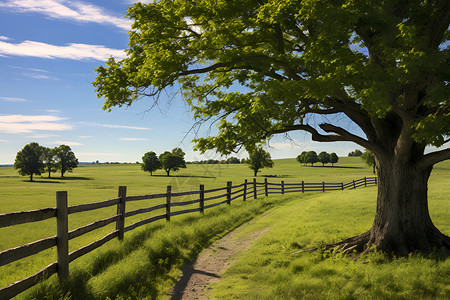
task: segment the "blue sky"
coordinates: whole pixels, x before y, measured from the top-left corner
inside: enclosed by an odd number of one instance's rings
[[[102,110],[103,100],[97,98],[91,83],[95,78],[95,69],[111,56],[121,58],[128,42],[128,30],[132,23],[124,17],[128,7],[134,3],[130,0],[100,1],[36,0],[0,0],[0,165],[13,163],[17,152],[30,142],[37,142],[44,146],[53,147],[65,144],[70,146],[79,160],[84,162],[101,161],[138,162],[146,151],[154,151],[158,154],[176,147],[181,147],[187,154],[187,161],[220,157],[212,151],[203,155],[193,151],[192,134],[185,135],[193,123],[189,110],[180,97],[167,98],[159,108],[148,111],[152,100],[142,99],[129,108],[114,109],[109,113]],[[321,151],[336,152],[340,157],[359,147],[351,143],[313,143],[306,133],[292,133],[292,141],[279,136],[272,140],[268,149],[273,158],[295,157],[303,151]],[[245,152],[233,156],[247,157]]]

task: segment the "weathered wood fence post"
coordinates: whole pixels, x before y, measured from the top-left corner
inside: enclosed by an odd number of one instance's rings
[[[247,179],[245,179],[244,184],[243,197],[243,201],[246,201],[247,187]]]
[[[227,183],[227,204],[230,205],[231,203],[231,195],[232,183],[233,182],[229,181]]]
[[[324,193],[325,191],[325,182],[322,182],[322,187]]]
[[[353,181],[353,189],[355,189],[356,188],[355,181],[354,179]]]
[[[281,181],[281,194],[284,194],[284,181]]]
[[[265,194],[266,198],[268,195],[268,181],[266,177],[264,181]]]
[[[170,221],[171,207],[171,186],[167,186],[166,197],[166,220],[169,221]]]
[[[253,178],[254,195],[254,199],[257,199],[257,187],[256,178]]]
[[[344,183],[342,181],[341,185],[341,189],[344,190]]]
[[[117,215],[119,215],[119,218],[116,222],[116,230],[118,230],[118,239],[123,241],[124,237],[124,233],[125,217],[125,213],[126,195],[127,187],[125,186],[119,186],[118,195],[119,199],[119,203],[117,205]]]
[[[68,279],[69,275],[69,270],[68,233],[68,212],[67,195],[67,191],[57,191],[56,194],[56,205],[57,210],[56,214],[57,220],[57,273],[60,280],[64,280]]]
[[[200,200],[200,211],[203,215],[204,213],[204,186],[202,183],[200,186],[200,192],[199,196]]]
[[[364,184],[366,188],[367,186],[367,179],[368,178],[364,177]]]
[[[302,192],[303,194],[305,190],[304,185],[304,181],[302,181]]]

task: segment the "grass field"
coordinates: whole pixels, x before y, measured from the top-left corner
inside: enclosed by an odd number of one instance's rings
[[[118,295],[129,295],[133,298],[151,297],[166,290],[176,276],[178,267],[203,247],[208,245],[212,239],[277,204],[292,205],[291,210],[298,212],[298,217],[290,220],[311,233],[319,233],[314,240],[301,238],[294,243],[304,246],[322,241],[330,242],[350,235],[347,226],[358,233],[373,220],[376,189],[353,191],[356,202],[336,201],[334,196],[343,192],[278,197],[272,196],[258,204],[232,205],[232,212],[223,212],[224,221],[211,211],[204,216],[211,221],[199,220],[199,215],[195,214],[187,218],[192,224],[186,229],[181,217],[167,226],[161,227],[165,221],[161,221],[126,234],[124,243],[113,241],[72,263],[71,269],[82,270],[72,276],[71,284],[83,286],[83,297],[94,298],[114,297]],[[0,213],[35,209],[55,206],[55,192],[61,190],[68,191],[70,205],[95,202],[116,197],[118,186],[123,185],[128,186],[128,195],[138,195],[165,192],[165,186],[172,185],[174,191],[197,190],[200,184],[204,184],[206,189],[225,186],[230,179],[236,184],[242,183],[245,178],[251,179],[252,171],[245,165],[191,165],[167,178],[161,170],[154,176],[142,172],[139,165],[82,165],[65,179],[55,178],[36,178],[38,182],[28,182],[26,177],[18,176],[17,171],[11,168],[0,168]],[[269,181],[299,182],[345,182],[367,176],[372,176],[370,168],[364,165],[359,158],[343,158],[335,167],[302,167],[293,159],[276,160],[274,168],[263,170],[259,175],[270,177]],[[430,180],[430,209],[433,220],[444,233],[450,234],[448,219],[450,215],[448,200],[450,172],[449,161],[435,167]],[[53,219],[32,224],[27,224],[0,229],[0,251],[55,234],[56,228]],[[0,287],[34,273],[43,267],[56,260],[56,253],[52,248],[37,255],[0,268]],[[341,212],[348,213],[344,220],[341,213],[335,222],[309,228],[303,223],[298,206],[302,201],[315,203],[317,198],[317,203],[323,203],[325,207],[315,206],[318,211],[327,210],[327,204],[331,201],[344,204]],[[69,230],[112,215],[115,209],[103,209],[69,216]],[[139,278],[135,270],[148,270],[154,261],[149,253],[161,256],[163,271],[159,270],[160,276],[152,282],[130,285],[129,280]],[[99,238],[115,229],[113,224],[71,241],[70,252]],[[163,254],[168,245],[176,245],[188,238],[193,243],[175,251],[173,255]],[[109,283],[117,270],[124,274],[114,289]],[[167,228],[177,226],[180,231],[171,239]],[[51,286],[33,290],[45,293],[49,290],[59,290]],[[126,210],[153,204],[140,203]],[[171,255],[177,258],[172,262],[163,262]],[[132,223],[139,219],[131,219],[126,222]],[[222,293],[219,285],[216,293]]]

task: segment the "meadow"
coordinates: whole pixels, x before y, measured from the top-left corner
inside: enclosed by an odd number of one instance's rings
[[[54,278],[18,297],[46,297],[56,299],[71,296],[75,299],[93,298],[130,298],[134,299],[162,297],[174,283],[180,267],[195,256],[200,250],[231,229],[269,210],[275,212],[284,209],[290,212],[289,217],[270,219],[275,229],[271,227],[273,249],[266,251],[274,256],[269,262],[261,260],[264,267],[294,270],[283,275],[293,277],[302,267],[283,267],[283,259],[290,251],[326,241],[331,242],[367,230],[373,219],[376,191],[376,187],[352,191],[303,194],[292,194],[288,196],[272,196],[245,203],[238,201],[229,207],[216,208],[206,212],[204,218],[197,214],[175,218],[168,225],[162,220],[127,233],[124,242],[112,241],[89,254],[71,263],[71,278],[66,286],[60,286]],[[153,176],[141,171],[139,165],[81,165],[63,179],[56,177],[50,179],[37,177],[35,182],[28,182],[26,177],[19,176],[14,168],[0,168],[0,213],[28,210],[55,206],[55,191],[68,191],[69,205],[95,202],[116,197],[118,186],[128,186],[128,195],[139,195],[165,192],[165,187],[171,184],[173,192],[197,190],[200,184],[204,184],[206,189],[226,186],[227,180],[239,184],[252,177],[252,171],[245,165],[191,165],[168,177],[160,170]],[[367,176],[372,176],[371,168],[365,166],[359,158],[342,158],[336,167],[303,167],[293,159],[276,160],[273,169],[263,169],[259,176],[266,176],[271,181],[299,182],[345,182]],[[430,180],[430,211],[434,222],[443,233],[450,234],[448,195],[449,191],[450,163],[444,162],[435,167]],[[54,219],[40,222],[0,229],[0,251],[55,234],[56,229]],[[14,281],[30,275],[57,259],[53,248],[39,254],[0,268],[0,286],[4,286]],[[276,292],[269,295],[282,299],[290,290],[299,292],[294,283],[280,284],[275,280],[250,282],[245,280],[232,285],[244,293],[250,287],[261,284]],[[86,212],[69,218],[69,230],[111,215],[115,209],[103,209],[99,211]],[[70,251],[98,239],[114,229],[113,224],[69,242]],[[317,278],[338,276],[339,271],[313,272]],[[347,259],[326,256],[320,260],[325,266],[336,260],[351,261]],[[227,298],[223,286],[218,285],[214,291],[218,298]],[[441,296],[449,293],[448,282],[438,281],[445,286],[439,289]],[[245,265],[248,258],[243,257],[238,266]],[[448,260],[437,264],[442,268],[448,265]],[[229,285],[226,275],[220,284]],[[253,262],[249,265],[257,271],[259,266]],[[251,278],[248,273],[237,278]],[[146,205],[150,203],[140,203],[135,206]],[[268,234],[262,240],[271,238]],[[383,261],[379,257],[373,261]],[[255,294],[254,299],[262,296]]]

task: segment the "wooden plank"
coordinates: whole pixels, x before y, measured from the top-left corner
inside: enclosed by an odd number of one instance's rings
[[[27,223],[33,222],[40,221],[54,217],[56,217],[56,208],[46,208],[42,209],[28,211],[16,212],[0,214],[0,228],[10,226]]]
[[[210,193],[220,191],[225,190],[228,188],[226,187],[222,188],[217,188],[203,191],[206,193]]]
[[[161,209],[166,207],[166,203],[157,205],[147,208],[138,209],[131,211],[125,213],[125,217],[128,217],[133,216],[139,214],[150,212],[156,210]]]
[[[216,203],[208,205],[205,206],[205,209],[210,208],[221,205],[227,203],[228,200],[226,200]]]
[[[69,239],[70,240],[72,239],[80,236],[94,230],[105,226],[109,224],[117,221],[120,217],[119,215],[114,215],[114,216],[100,220],[97,221],[87,225],[73,230],[68,233]]]
[[[140,226],[157,221],[157,220],[164,219],[166,218],[166,214],[162,214],[162,215],[153,216],[153,217],[134,223],[124,228],[125,232],[132,230]]]
[[[69,277],[69,273],[68,240],[68,216],[67,195],[67,191],[56,191],[57,217],[57,248],[58,276],[61,280],[65,280]]]
[[[238,190],[235,191],[230,194],[231,196],[236,194],[239,193],[240,193],[244,191],[243,187],[242,189]]]
[[[232,183],[233,182],[229,181],[227,183],[227,204],[230,205],[231,203],[231,195],[232,187]]]
[[[235,196],[230,198],[230,201],[232,201],[239,198],[243,196],[243,194],[239,194]]]
[[[117,230],[105,236],[101,239],[96,241],[89,244],[70,253],[68,257],[69,257],[69,262],[71,262],[76,259],[92,251],[101,246],[107,242],[118,236],[118,232]]]
[[[127,187],[125,186],[119,186],[118,193],[118,197],[120,200],[118,204],[117,205],[117,214],[119,217],[116,222],[116,230],[118,230],[118,239],[123,241],[124,235],[125,214],[126,210],[126,197]]]
[[[171,186],[167,186],[166,201],[166,220],[169,221],[170,221],[171,211]]]
[[[115,199],[111,199],[99,202],[70,206],[68,208],[68,214],[70,214],[88,211],[107,207],[111,206],[116,205],[119,203],[120,198],[113,198]]]
[[[207,201],[217,199],[222,198],[227,196],[227,194],[221,194],[221,195],[209,197],[205,198],[204,201]]]
[[[174,216],[184,214],[200,211],[200,208],[192,208],[194,209],[190,209],[178,211],[173,212],[175,211],[173,211],[171,212],[171,216]]]
[[[150,199],[165,198],[166,196],[165,192],[164,194],[153,194],[149,195],[133,196],[127,196],[127,202],[129,201],[133,201],[146,200]]]
[[[38,272],[30,276],[19,281],[17,281],[7,286],[0,289],[0,299],[9,299],[14,297],[19,294],[28,289],[57,272],[57,263],[55,262],[42,269]]]
[[[201,184],[200,187],[200,195],[199,193],[200,200],[199,198],[200,206],[200,211],[203,215],[204,213],[204,185]]]
[[[198,198],[197,200],[193,200],[181,202],[171,202],[171,207],[182,206],[194,204],[200,202],[200,201]]]
[[[190,191],[186,192],[182,192],[174,193],[171,194],[173,198],[174,197],[179,196],[194,195],[199,194],[199,191]]]
[[[57,240],[56,236],[46,238],[13,248],[5,250],[0,253],[0,266],[2,266],[18,260],[38,253],[47,249],[53,247],[57,245]]]

